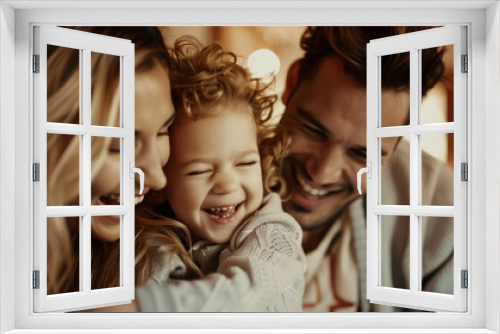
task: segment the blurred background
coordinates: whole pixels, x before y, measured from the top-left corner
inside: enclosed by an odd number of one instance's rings
[[[254,52],[261,49],[266,49],[271,51],[277,55],[279,59],[279,69],[276,74],[276,83],[272,88],[274,93],[280,96],[284,90],[287,70],[291,64],[303,54],[299,42],[305,27],[299,26],[279,27],[281,26],[250,26],[236,27],[232,26],[204,27],[193,27],[183,26],[181,27],[158,27],[162,34],[165,42],[168,47],[172,47],[176,39],[182,36],[189,35],[196,37],[202,44],[206,45],[215,42],[220,44],[227,50],[231,51],[240,57],[240,64],[246,67],[248,66],[248,58]],[[275,116],[279,119],[284,110],[284,106],[280,99],[276,106]],[[262,63],[261,60],[256,63]]]
[[[226,49],[231,51],[240,57],[240,63],[247,68],[250,55],[257,50],[266,49],[275,53],[279,60],[279,69],[276,74],[276,83],[272,88],[274,93],[280,96],[284,90],[287,71],[289,67],[294,61],[302,56],[303,52],[300,47],[300,38],[306,27],[302,26],[200,26],[193,27],[186,26],[178,26],[174,27],[158,27],[162,34],[167,47],[172,47],[177,38],[186,35],[194,36],[204,45],[215,42],[220,44]],[[444,59],[445,65],[445,72],[440,82],[431,90],[427,94],[422,103],[421,123],[432,123],[453,122],[453,47],[445,47]],[[440,160],[445,162],[453,169],[453,134],[422,136],[422,149]],[[280,99],[276,107],[276,118],[280,117],[285,108]],[[262,58],[255,63],[262,64]],[[272,59],[268,61],[274,63]]]

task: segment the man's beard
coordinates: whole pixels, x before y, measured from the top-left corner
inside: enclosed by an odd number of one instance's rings
[[[326,217],[319,218],[311,224],[307,224],[305,227],[303,223],[293,215],[293,212],[308,213],[312,213],[313,211],[304,208],[295,204],[290,201],[284,203],[283,207],[286,212],[292,215],[293,218],[298,222],[302,229],[304,231],[308,232],[323,228],[334,223],[341,215],[353,201],[357,199],[357,196],[346,203],[340,208],[334,212],[325,216]],[[289,212],[291,208],[292,212]]]

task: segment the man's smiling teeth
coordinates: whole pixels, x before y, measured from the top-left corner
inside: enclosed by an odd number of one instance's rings
[[[297,179],[303,191],[308,194],[314,196],[322,196],[326,195],[329,191],[317,189],[310,186],[301,174],[302,173],[296,173],[297,177]]]
[[[235,214],[237,206],[226,206],[228,207],[223,207],[209,208],[205,209],[205,211],[215,218],[227,218]]]

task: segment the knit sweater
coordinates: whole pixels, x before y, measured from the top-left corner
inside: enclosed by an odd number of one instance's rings
[[[208,275],[203,278],[191,281],[170,279],[173,271],[182,272],[182,263],[166,250],[164,260],[156,261],[156,268],[152,268],[151,277],[144,286],[136,288],[136,297],[140,310],[145,312],[301,312],[304,287],[304,275],[306,268],[306,260],[301,246],[302,234],[300,226],[291,216],[283,212],[279,196],[274,193],[265,198],[262,207],[234,233],[228,245],[212,245],[205,242],[197,244],[194,250],[194,258],[198,260],[201,270]]]
[[[308,267],[304,300],[304,311],[314,312],[391,311],[404,311],[408,310],[390,306],[371,304],[366,297],[366,206],[364,195],[353,202],[332,225],[316,249],[307,255]],[[422,283],[423,291],[453,294],[453,219],[445,217],[422,217],[422,275],[423,279]],[[381,231],[382,244],[381,251],[381,286],[409,289],[409,227],[408,217],[400,216],[384,216]],[[384,168],[382,175],[382,203],[394,205],[409,204],[409,144],[405,141],[401,141],[392,157]],[[453,172],[445,165],[423,151],[422,156],[422,205],[453,206]]]

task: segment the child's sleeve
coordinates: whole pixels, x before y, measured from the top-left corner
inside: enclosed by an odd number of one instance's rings
[[[233,235],[229,247],[222,252],[218,271],[201,279],[190,281],[173,281],[163,285],[151,281],[145,285],[136,289],[136,298],[141,311],[147,312],[280,312],[301,311],[304,286],[304,276],[306,268],[305,256],[301,246],[302,232],[297,222],[290,216],[282,211],[279,197],[273,194],[267,197],[263,207]]]

